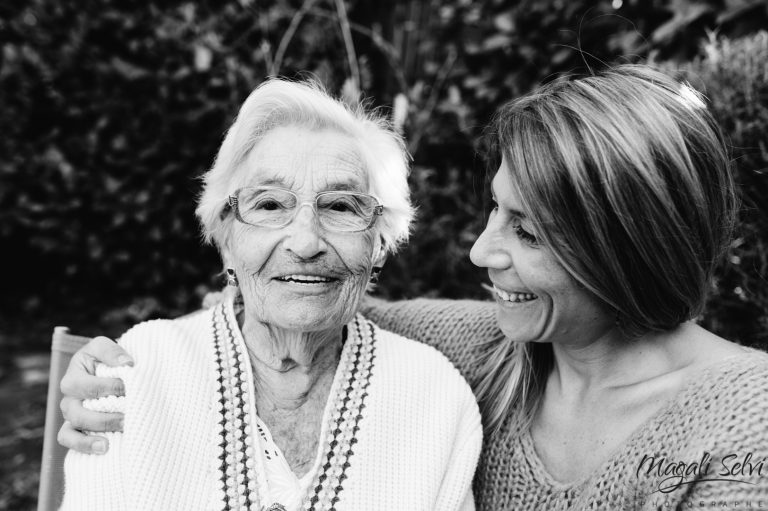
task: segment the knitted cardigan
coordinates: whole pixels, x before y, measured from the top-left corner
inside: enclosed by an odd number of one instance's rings
[[[96,374],[123,378],[127,396],[86,401],[86,407],[99,411],[120,411],[125,413],[124,433],[106,433],[111,447],[105,456],[88,455],[71,451],[65,460],[65,496],[61,510],[114,510],[281,509],[261,498],[266,480],[262,457],[254,452],[252,418],[255,414],[252,372],[230,303],[222,303],[208,310],[177,320],[158,320],[140,324],[125,334],[119,342],[135,359],[135,367],[112,368],[99,366]],[[307,490],[302,509],[369,510],[463,510],[474,509],[471,485],[483,438],[478,407],[469,386],[448,360],[435,349],[378,328],[359,314],[347,327],[347,336],[324,415],[312,483]]]
[[[501,433],[486,438],[474,484],[476,503],[479,510],[579,510],[754,509],[768,506],[768,354],[755,350],[745,350],[744,354],[727,358],[697,374],[680,393],[637,430],[596,470],[583,480],[570,484],[559,483],[550,476],[536,454],[529,431],[517,431],[504,424]],[[488,345],[505,341],[495,322],[495,303],[420,299],[404,302],[371,301],[364,313],[382,327],[435,346],[449,357],[474,387],[480,378],[482,354]]]

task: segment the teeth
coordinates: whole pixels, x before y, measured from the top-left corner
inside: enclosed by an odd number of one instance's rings
[[[287,275],[279,278],[279,280],[286,281],[291,281],[303,283],[316,282],[330,282],[333,280],[328,277],[317,276],[311,275]]]
[[[536,294],[528,293],[519,293],[515,292],[509,293],[494,286],[494,291],[502,300],[510,302],[518,303],[531,301],[537,298]]]

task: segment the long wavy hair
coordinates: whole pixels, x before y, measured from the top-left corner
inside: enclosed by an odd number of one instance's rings
[[[622,65],[585,77],[563,79],[549,84],[500,108],[492,124],[496,144],[507,162],[525,214],[532,220],[538,237],[576,281],[615,312],[618,325],[629,340],[652,331],[670,330],[701,313],[715,268],[729,242],[736,215],[737,202],[726,143],[700,95],[690,87],[644,65]],[[479,389],[489,431],[497,431],[505,420],[514,420],[519,427],[529,427],[553,363],[551,345],[501,342],[489,348]]]

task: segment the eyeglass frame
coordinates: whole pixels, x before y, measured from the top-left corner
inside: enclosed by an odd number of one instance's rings
[[[360,195],[368,197],[374,200],[376,204],[373,209],[372,215],[368,225],[360,229],[349,231],[329,229],[323,226],[324,229],[334,232],[352,233],[365,231],[371,228],[376,222],[379,216],[383,215],[385,207],[380,203],[378,198],[370,194],[344,190],[328,190],[316,193],[313,201],[299,201],[299,196],[291,190],[285,188],[273,186],[257,186],[253,187],[242,187],[237,189],[227,197],[227,205],[234,211],[236,219],[242,223],[254,227],[262,227],[270,229],[279,229],[290,225],[295,219],[301,209],[305,205],[311,205],[318,222],[322,226],[317,207],[317,199],[323,195],[331,194],[354,195]],[[284,225],[276,226],[255,225],[245,221],[240,214],[238,196],[244,190],[250,189],[277,190],[289,193],[295,197],[297,203],[292,217]]]

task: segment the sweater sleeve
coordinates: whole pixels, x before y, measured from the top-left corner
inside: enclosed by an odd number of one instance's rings
[[[109,443],[109,450],[104,455],[86,454],[70,450],[65,459],[64,467],[65,477],[65,493],[60,511],[101,511],[106,510],[123,511],[127,502],[125,495],[123,464],[125,453],[122,432],[106,432],[98,435],[106,437]],[[125,413],[126,397],[109,396],[104,398],[84,400],[84,408],[98,412],[118,412]],[[128,379],[132,371],[131,367],[119,367],[115,368],[99,365],[96,369],[96,376]]]
[[[437,510],[475,510],[472,489],[472,483],[482,444],[482,428],[478,406],[472,394],[467,386],[467,394],[464,398],[465,404],[460,431],[457,437],[456,445],[449,460],[447,469],[441,483],[435,508]]]
[[[418,299],[390,302],[368,297],[363,305],[363,314],[384,329],[434,347],[447,356],[473,388],[481,376],[479,360],[487,345],[502,341],[503,333],[499,330],[496,320],[496,303],[470,300]]]

